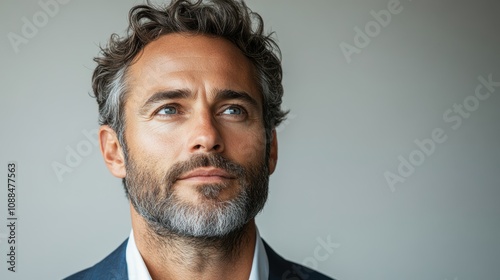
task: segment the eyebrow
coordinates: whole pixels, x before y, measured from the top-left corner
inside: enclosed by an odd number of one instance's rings
[[[164,102],[165,100],[180,99],[184,99],[192,97],[192,94],[187,90],[179,89],[181,90],[164,91],[156,92],[143,104],[139,110],[140,115],[147,115],[147,113],[152,106],[157,103]],[[226,89],[221,90],[215,89],[215,102],[226,100],[241,100],[248,103],[256,108],[259,108],[259,103],[246,92],[242,91],[237,91]]]
[[[231,100],[233,99],[245,101],[256,108],[260,108],[258,103],[255,99],[251,97],[251,95],[246,92],[242,91],[237,91],[226,89],[222,90],[216,90],[215,95],[215,102],[223,100]]]
[[[161,102],[166,100],[187,98],[191,96],[191,94],[186,90],[174,90],[170,91],[161,91],[154,94],[142,105],[139,111],[140,114],[145,115],[153,104]]]

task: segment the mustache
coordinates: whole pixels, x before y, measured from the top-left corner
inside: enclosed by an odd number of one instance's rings
[[[221,169],[238,178],[242,178],[245,174],[245,168],[239,164],[232,161],[219,154],[198,154],[193,156],[189,159],[185,161],[175,163],[168,171],[165,175],[165,181],[169,187],[174,184],[177,179],[183,174],[191,171],[197,168],[204,167],[212,167],[216,168]]]

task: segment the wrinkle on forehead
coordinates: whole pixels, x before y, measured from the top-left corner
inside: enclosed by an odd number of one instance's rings
[[[161,88],[151,88],[155,86],[160,87],[167,84],[167,80],[171,81],[169,87],[178,87],[182,84],[203,79],[205,74],[215,71],[217,75],[210,76],[224,82],[233,83],[229,86],[242,87],[233,89],[239,91],[246,91],[253,92],[257,96],[260,92],[255,73],[255,68],[251,61],[231,42],[223,38],[200,35],[174,33],[161,36],[156,40],[146,45],[129,69],[128,81],[131,87],[140,87],[147,90],[160,90]]]
[[[161,36],[156,40],[146,45],[130,68],[143,68],[148,65],[162,68],[163,70],[180,69],[190,66],[195,66],[199,67],[205,62],[214,65],[227,65],[232,67],[236,67],[243,71],[254,70],[254,66],[246,56],[231,42],[223,38],[188,34],[174,33]]]

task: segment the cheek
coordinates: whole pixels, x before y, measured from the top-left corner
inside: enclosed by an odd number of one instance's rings
[[[128,134],[127,142],[130,152],[133,156],[133,158],[154,167],[155,169],[162,170],[169,167],[169,163],[173,162],[174,158],[178,157],[178,152],[180,149],[180,144],[177,137],[171,134],[165,133],[160,133],[147,128],[138,129]]]
[[[234,137],[230,142],[233,147],[227,147],[231,150],[237,152],[236,158],[241,162],[250,162],[255,163],[264,160],[265,156],[265,147],[266,149],[265,140],[265,135],[262,131],[262,133],[250,133],[244,134],[239,137]]]

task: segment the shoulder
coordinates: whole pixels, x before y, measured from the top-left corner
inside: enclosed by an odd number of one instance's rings
[[[65,278],[65,280],[81,280],[100,279],[123,280],[128,279],[126,260],[126,249],[128,238],[114,251],[104,259],[102,261],[91,267]],[[311,269],[289,261],[283,258],[279,255],[264,241],[263,241],[269,263],[269,280],[300,280],[304,279],[313,280],[333,280],[333,279]]]
[[[122,280],[128,279],[127,271],[126,256],[126,250],[128,239],[121,244],[121,245],[105,258],[100,262],[91,267],[81,271],[64,279],[67,280],[74,280],[107,279]]]
[[[311,269],[295,263],[289,261],[285,259],[279,255],[264,241],[263,241],[269,263],[269,279],[272,280],[300,280],[304,279],[313,280],[335,280],[331,278]]]

